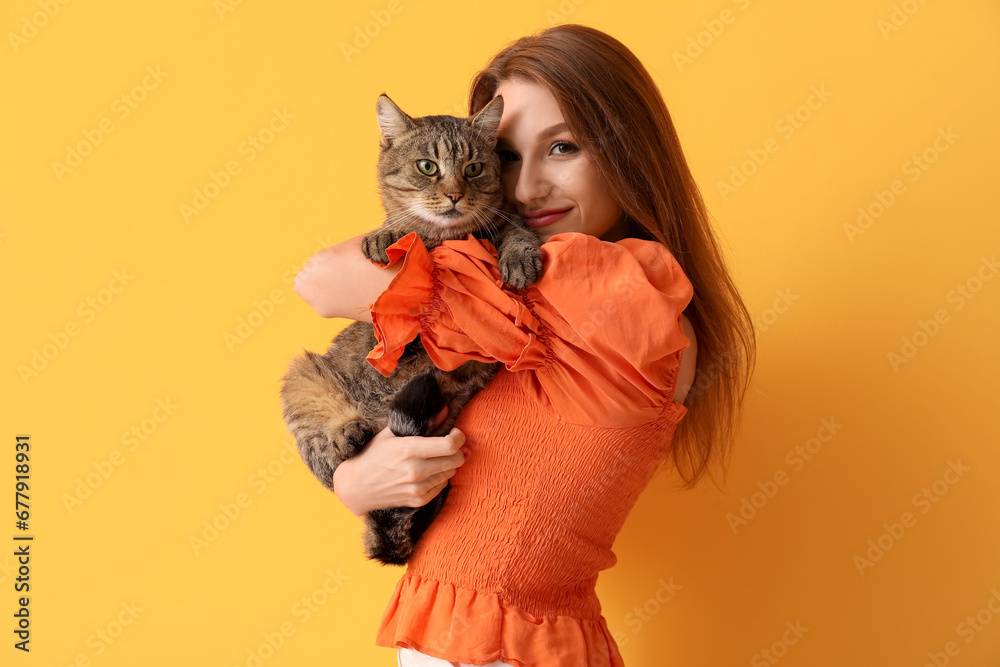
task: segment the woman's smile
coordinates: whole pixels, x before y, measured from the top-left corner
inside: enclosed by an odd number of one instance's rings
[[[561,219],[574,208],[572,207],[562,209],[542,209],[534,211],[526,211],[523,216],[530,227],[540,227],[548,225]]]

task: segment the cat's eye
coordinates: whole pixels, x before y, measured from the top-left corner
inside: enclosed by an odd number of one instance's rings
[[[475,177],[481,174],[483,170],[483,163],[472,163],[467,165],[465,169],[465,175],[470,178]]]
[[[416,165],[419,171],[424,174],[430,176],[436,174],[439,167],[433,161],[425,159],[416,160]]]

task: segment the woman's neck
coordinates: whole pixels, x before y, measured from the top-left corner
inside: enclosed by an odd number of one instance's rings
[[[602,240],[610,242],[615,242],[621,239],[628,237],[628,225],[626,216],[622,216],[615,225],[607,230],[604,234],[599,237]]]

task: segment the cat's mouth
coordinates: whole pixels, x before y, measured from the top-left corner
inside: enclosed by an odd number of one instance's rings
[[[470,211],[465,212],[461,211],[456,208],[451,208],[444,211],[438,212],[427,211],[427,216],[431,222],[450,228],[465,226],[474,219]]]

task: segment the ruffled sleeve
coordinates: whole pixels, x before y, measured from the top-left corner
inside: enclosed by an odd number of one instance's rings
[[[692,285],[667,247],[654,241],[627,238],[611,243],[585,233],[567,232],[553,235],[542,246],[543,274],[536,283],[518,291],[501,280],[494,244],[469,234],[465,239],[446,241],[428,252],[417,233],[408,234],[388,248],[389,267],[402,260],[403,265],[386,290],[370,307],[377,344],[366,357],[370,364],[386,377],[393,371],[407,343],[420,335],[423,346],[436,367],[451,371],[467,361],[503,362],[507,370],[518,374],[524,390],[545,408],[571,423],[624,427],[653,420],[671,405],[682,353],[690,344],[681,326],[680,315],[693,297]]]

